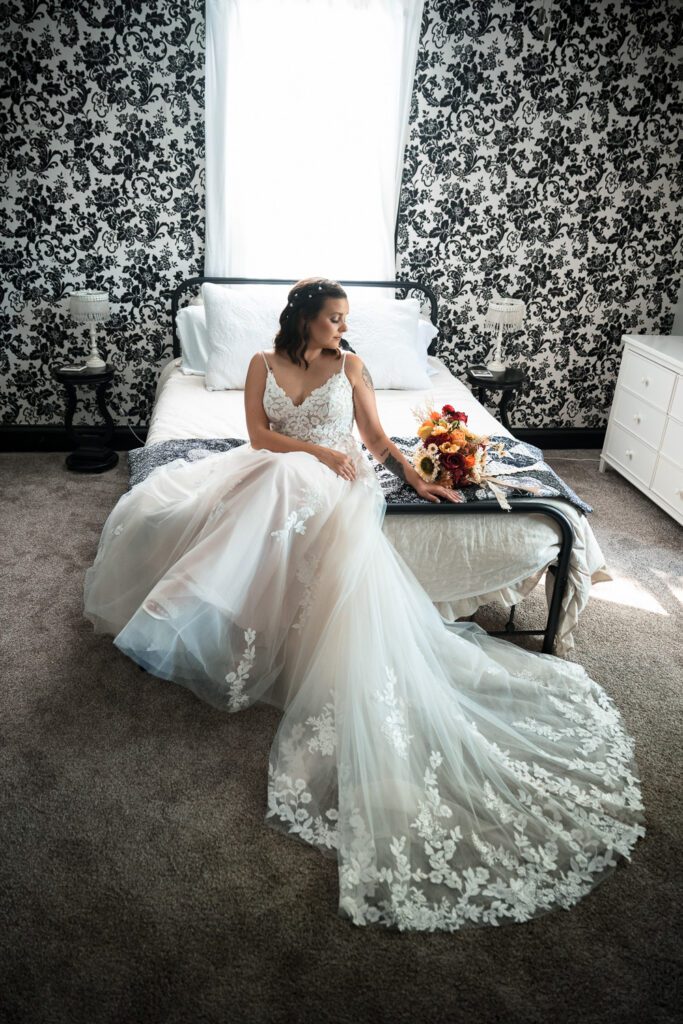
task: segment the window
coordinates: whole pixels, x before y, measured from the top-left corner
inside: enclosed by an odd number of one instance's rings
[[[207,244],[205,268],[206,275],[297,278],[315,274],[338,278],[391,279],[395,277],[394,235],[423,2],[410,0],[207,0],[206,86],[207,200]]]

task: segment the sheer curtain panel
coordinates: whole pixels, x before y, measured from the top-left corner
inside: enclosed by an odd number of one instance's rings
[[[298,278],[314,274],[340,278],[393,279],[395,275],[394,236],[423,3],[411,0],[206,0],[206,275]]]

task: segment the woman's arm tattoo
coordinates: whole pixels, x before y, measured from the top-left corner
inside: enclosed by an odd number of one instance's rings
[[[373,382],[370,374],[366,366],[363,364],[362,373],[362,380],[370,390],[374,390]]]
[[[388,448],[385,448],[380,457],[380,462],[387,456],[383,464],[391,473],[404,481],[406,480],[405,473],[405,466],[392,454]]]

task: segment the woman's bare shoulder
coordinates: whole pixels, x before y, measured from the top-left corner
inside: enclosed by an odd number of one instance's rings
[[[270,363],[273,356],[273,350],[262,350],[253,354],[250,361],[250,366],[262,365],[265,368],[266,363]]]
[[[362,382],[372,389],[372,379],[366,365],[363,361],[357,354],[348,352],[345,365],[348,377],[353,384],[358,384]]]
[[[349,376],[353,376],[360,377],[364,366],[363,360],[355,353],[349,352],[347,350],[346,357],[345,366],[348,372]]]
[[[247,379],[261,382],[265,382],[267,367],[270,365],[269,352],[255,352],[249,363],[247,371]]]

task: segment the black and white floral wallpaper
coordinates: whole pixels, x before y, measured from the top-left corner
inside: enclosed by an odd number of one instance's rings
[[[426,0],[412,106],[398,229],[397,271],[433,282],[439,291],[442,322],[441,353],[454,371],[490,355],[490,337],[484,332],[484,315],[493,293],[522,297],[528,302],[525,329],[507,342],[504,354],[528,369],[534,387],[517,401],[513,422],[525,426],[604,427],[619,366],[622,333],[670,333],[683,267],[683,96],[680,77],[683,36],[682,0],[569,0],[514,2],[507,0]]]
[[[625,330],[662,334],[670,330],[681,276],[682,110],[678,73],[683,5],[677,0],[426,0],[413,100],[398,232],[397,272],[431,281],[440,297],[443,355],[455,370],[488,354],[483,317],[493,291],[523,296],[529,305],[525,331],[511,340],[508,352],[530,369],[534,391],[518,401],[516,422],[531,426],[604,426]],[[114,316],[100,330],[101,350],[119,370],[110,408],[119,425],[146,426],[160,364],[170,353],[168,288],[202,270],[204,229],[203,10],[202,0],[130,0],[59,3],[54,0],[14,0],[0,8],[0,37],[7,67],[0,83],[0,379],[3,425],[61,424],[64,398],[50,377],[51,366],[81,358],[87,350],[86,330],[69,322],[67,294],[76,287],[107,288]],[[538,12],[549,12],[550,39],[544,40]],[[85,403],[81,417],[96,415]]]
[[[160,362],[170,353],[170,301],[162,294],[180,280],[202,271],[204,227],[204,6],[202,0],[130,0],[59,3],[55,0],[18,0],[1,5],[0,42],[7,66],[0,85],[0,202],[1,216],[0,402],[3,424],[62,424],[65,398],[51,377],[51,366],[81,361],[89,346],[88,329],[70,322],[68,295],[74,288],[107,288],[113,317],[98,329],[101,354],[119,370],[110,406],[116,423],[145,426],[147,422]],[[99,423],[99,417],[86,400],[79,409],[80,419]]]

